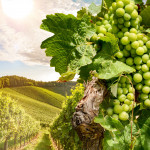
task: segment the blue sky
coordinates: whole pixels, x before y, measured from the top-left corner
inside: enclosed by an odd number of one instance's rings
[[[11,7],[7,13],[4,3],[8,2],[7,6],[8,8],[9,2],[14,1],[14,8],[15,6],[15,2],[27,2],[27,0],[4,0],[0,0],[0,16],[1,14],[0,21],[0,76],[11,75],[18,75],[37,80],[48,81],[53,81],[59,79],[59,74],[55,72],[54,68],[49,67],[50,58],[46,57],[44,50],[41,50],[40,47],[41,42],[50,36],[52,36],[52,34],[40,29],[41,20],[45,18],[47,14],[62,13],[68,14],[72,14],[76,15],[76,12],[82,7],[88,7],[91,2],[96,2],[94,3],[99,4],[101,0],[33,0],[33,5],[32,9],[28,15],[24,17],[20,18],[15,18],[9,15],[15,13],[15,10],[10,12]],[[9,6],[13,7],[12,5]]]

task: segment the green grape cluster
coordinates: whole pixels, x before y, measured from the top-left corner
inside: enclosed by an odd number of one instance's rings
[[[136,107],[136,103],[134,103],[134,100],[135,90],[132,86],[130,82],[132,81],[132,76],[130,75],[126,75],[128,76],[123,76],[121,77],[119,82],[118,85],[117,94],[117,98],[112,100],[113,101],[112,104],[113,106],[107,109],[107,114],[112,117],[116,119],[120,118],[118,119],[125,121],[129,119],[129,113],[132,109],[134,104],[134,107]]]
[[[129,0],[116,0],[109,8],[108,13],[104,15],[104,20],[96,22],[96,34],[93,35],[90,40],[95,43],[94,48],[99,51],[99,46],[98,42],[100,38],[104,36],[108,32],[112,33],[119,39],[119,43],[120,51],[115,54],[116,59],[123,62],[132,67],[137,71],[129,76],[129,77],[133,84],[136,90],[139,94],[138,99],[146,108],[150,108],[150,52],[149,54],[150,46],[150,38],[142,32],[143,28],[140,24],[143,18],[138,14],[138,7],[133,1]],[[113,108],[108,108],[107,113],[113,117],[117,119],[118,118],[121,120],[127,120],[129,117],[128,113],[132,110],[133,106],[134,94],[135,96],[133,89],[130,84],[125,77],[121,77],[118,87],[118,92],[117,99],[113,100],[114,104]]]

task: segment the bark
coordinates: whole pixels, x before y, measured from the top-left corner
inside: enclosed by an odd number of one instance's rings
[[[20,147],[21,149],[22,141],[22,135],[20,138]]]
[[[93,119],[94,121],[95,116],[97,116],[99,112],[99,106],[102,102],[107,93],[107,90],[105,84],[102,80],[98,80],[97,78],[93,78],[92,81],[88,82],[86,85],[85,91],[84,93],[84,97],[81,99],[76,108],[76,112],[73,114],[72,123],[73,126],[77,132],[80,139],[83,143],[83,150],[101,150],[102,148],[102,141],[104,134],[104,129],[99,125],[101,124],[94,123]]]

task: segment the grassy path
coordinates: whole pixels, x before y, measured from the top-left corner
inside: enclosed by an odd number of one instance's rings
[[[48,131],[45,130],[41,131],[41,132],[36,140],[34,140],[29,144],[25,147],[21,149],[24,150],[55,150],[52,146],[51,140],[50,140]]]

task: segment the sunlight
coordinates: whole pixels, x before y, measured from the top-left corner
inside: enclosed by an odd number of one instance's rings
[[[1,0],[3,12],[8,16],[14,19],[21,19],[25,17],[30,14],[31,11],[33,7],[33,0]]]

